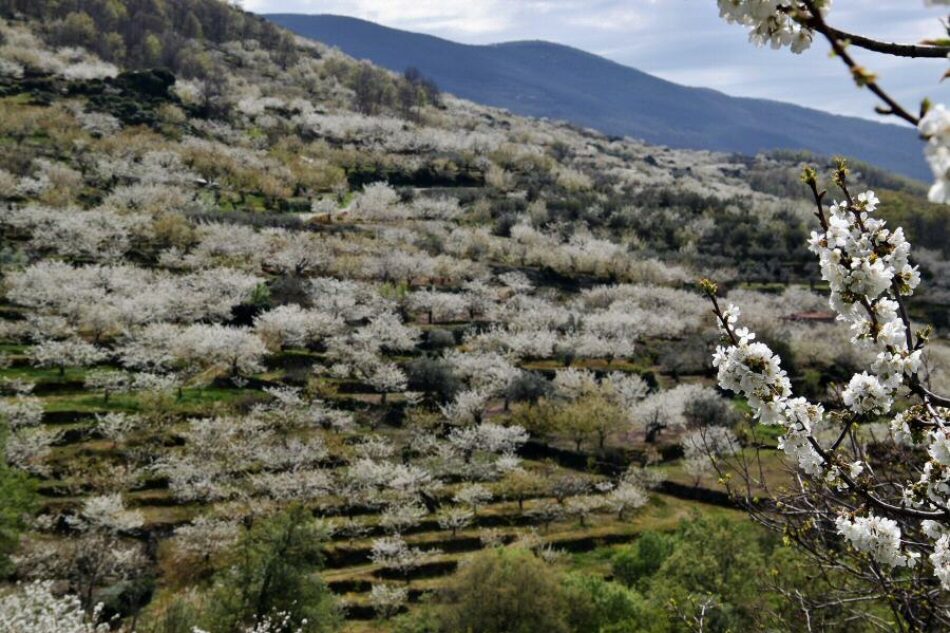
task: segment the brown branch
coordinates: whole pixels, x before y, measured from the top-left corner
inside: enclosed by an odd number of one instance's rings
[[[854,423],[853,419],[846,422],[839,436],[829,449],[829,453],[834,453],[838,448],[847,435]]]
[[[899,308],[899,315],[904,325],[906,341],[908,349],[908,353],[913,352],[915,348],[913,337],[912,328],[906,304],[901,294],[897,276],[892,281],[892,291],[893,297]]]
[[[847,32],[825,25],[827,32],[836,39],[870,51],[899,57],[918,58],[937,58],[946,59],[950,53],[950,47],[946,46],[886,42]],[[802,24],[819,31],[813,16],[801,20]]]
[[[945,408],[950,408],[950,398],[944,397],[929,390],[920,383],[919,379],[915,377],[909,384],[911,390],[925,400],[927,404]],[[935,411],[930,410],[931,414],[938,417]]]
[[[935,511],[919,510],[903,506],[896,506],[877,497],[863,487],[859,485],[840,468],[838,474],[850,490],[866,500],[869,504],[894,515],[923,519],[933,519],[942,518],[946,520],[950,514],[945,511]],[[813,448],[828,466],[833,466],[834,462],[813,436],[807,434],[806,438]]]
[[[882,101],[886,104],[886,108],[877,110],[882,114],[891,114],[903,119],[916,127],[919,122],[919,118],[910,113],[905,109],[879,86],[873,76],[868,74],[850,55],[847,51],[844,41],[840,38],[841,32],[826,24],[822,15],[815,5],[814,0],[801,0],[811,15],[800,18],[807,22],[809,27],[822,34],[828,41],[834,52],[847,65],[853,76],[859,84],[865,86]]]
[[[906,341],[909,353],[921,346],[921,339],[915,345],[912,334],[911,323],[905,301],[900,293],[896,279],[895,279],[892,286],[892,294],[899,307],[899,315],[904,325],[905,330]],[[910,390],[920,396],[926,403],[946,408],[950,407],[950,398],[945,397],[928,390],[916,376],[910,379],[909,384]],[[932,412],[935,416],[937,412]]]

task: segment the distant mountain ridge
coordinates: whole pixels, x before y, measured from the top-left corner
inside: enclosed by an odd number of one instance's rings
[[[486,45],[465,45],[436,37],[393,29],[355,18],[330,15],[268,14],[263,17],[300,35],[340,48],[344,53],[399,72],[412,65],[437,82],[441,88],[460,97],[488,105],[506,108],[517,114],[560,119],[615,135],[626,135],[673,147],[706,149],[752,154],[769,149],[806,149],[822,155],[845,154],[905,175],[926,180],[930,176],[916,132],[911,128],[843,116],[776,101],[730,96],[714,90],[679,85],[572,47],[541,41],[525,41]]]

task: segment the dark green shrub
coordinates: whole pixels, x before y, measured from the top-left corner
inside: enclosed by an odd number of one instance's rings
[[[216,633],[237,633],[260,618],[282,614],[289,615],[293,630],[300,628],[307,633],[321,633],[337,630],[341,617],[332,594],[317,572],[322,565],[322,546],[324,535],[309,512],[300,505],[281,514],[261,520],[246,531],[231,553],[230,564],[215,576],[206,614],[202,618],[204,627]]]

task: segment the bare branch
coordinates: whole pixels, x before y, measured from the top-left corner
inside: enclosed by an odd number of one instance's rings
[[[825,24],[824,29],[835,39],[870,51],[899,57],[916,58],[935,58],[946,59],[950,53],[950,47],[946,46],[919,44],[909,44],[881,41],[837,29]],[[812,17],[803,19],[801,23],[816,30],[820,30],[813,17]]]
[[[879,86],[875,78],[856,62],[846,50],[846,42],[840,38],[842,32],[836,30],[825,23],[824,19],[812,0],[801,0],[810,13],[809,17],[804,18],[810,27],[824,36],[829,42],[834,52],[848,67],[857,83],[866,87],[886,104],[886,108],[877,110],[883,114],[891,114],[905,120],[916,127],[919,122],[919,118],[909,112]]]

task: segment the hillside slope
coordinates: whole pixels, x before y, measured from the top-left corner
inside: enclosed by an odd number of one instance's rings
[[[414,65],[445,89],[463,98],[532,116],[561,119],[617,135],[626,135],[673,147],[710,149],[750,154],[778,148],[805,149],[824,155],[846,154],[918,179],[930,177],[913,130],[767,100],[733,97],[713,90],[681,86],[577,49],[542,41],[513,42],[486,46],[465,45],[434,37],[388,28],[374,23],[348,17],[329,15],[269,14],[266,18],[303,36],[340,48],[345,53],[399,72]]]
[[[116,1],[114,15],[85,0],[63,18],[58,2],[0,2],[0,147],[0,262],[0,490],[36,491],[37,520],[0,523],[0,623],[5,592],[27,592],[6,580],[44,581],[140,631],[242,631],[262,614],[287,606],[294,630],[311,633],[411,630],[385,620],[398,610],[425,617],[460,564],[479,549],[504,543],[590,556],[563,558],[563,566],[584,574],[606,573],[616,547],[691,517],[737,517],[712,470],[683,460],[687,418],[748,429],[735,406],[712,388],[711,347],[719,338],[694,279],[715,278],[765,341],[781,343],[796,390],[817,401],[852,365],[848,329],[826,321],[782,318],[824,310],[828,299],[807,289],[818,268],[804,243],[815,218],[798,175],[812,156],[786,152],[748,156],[653,146],[471,103],[301,39],[219,0]],[[937,339],[950,328],[950,262],[944,209],[920,199],[922,185],[854,163],[854,188],[875,187],[884,213],[906,226],[929,290],[909,305],[916,320],[935,322]],[[287,604],[248,600],[242,569],[258,570],[258,550],[288,562],[281,575],[307,582],[311,592],[280,591]],[[643,595],[666,627],[667,575]],[[288,554],[282,524],[306,536],[306,554]],[[784,476],[779,452],[768,449],[762,470]],[[732,630],[773,630],[742,621]],[[550,629],[589,633],[588,626]]]

